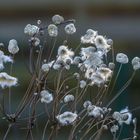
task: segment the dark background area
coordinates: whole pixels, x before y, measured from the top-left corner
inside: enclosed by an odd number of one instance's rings
[[[55,14],[60,14],[66,19],[72,18],[76,20],[77,34],[70,38],[71,42],[74,47],[78,43],[80,36],[84,34],[87,29],[90,28],[96,30],[101,34],[113,39],[115,52],[123,52],[127,54],[131,60],[135,56],[140,56],[140,0],[84,0],[23,0],[0,0],[0,42],[4,42],[6,48],[10,39],[15,38],[19,43],[20,50],[19,54],[15,58],[14,69],[14,73],[19,79],[19,84],[18,88],[14,88],[12,98],[13,108],[12,106],[13,111],[18,104],[25,91],[27,86],[29,82],[29,77],[27,69],[27,57],[29,52],[28,45],[28,39],[24,33],[24,28],[28,23],[35,24],[38,19],[42,20],[44,25],[50,23],[51,17]],[[121,109],[128,105],[130,109],[132,109],[140,105],[140,85],[139,87],[140,79],[140,72],[137,72],[135,78],[127,90],[116,101],[117,104],[113,105],[114,108]],[[117,91],[129,77],[133,71],[131,64],[123,68],[122,72],[119,78],[118,83]],[[0,119],[0,134],[2,134],[5,130],[6,126]],[[134,116],[138,117],[139,119],[138,123],[140,124],[140,111],[138,110],[134,112]],[[5,71],[9,71],[9,66],[7,66]],[[61,42],[57,43],[61,45]]]

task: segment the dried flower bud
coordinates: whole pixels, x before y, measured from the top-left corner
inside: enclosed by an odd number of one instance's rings
[[[113,40],[112,39],[108,39],[107,42],[107,44],[112,46],[113,44]]]
[[[40,25],[41,24],[41,20],[37,20],[37,24]]]

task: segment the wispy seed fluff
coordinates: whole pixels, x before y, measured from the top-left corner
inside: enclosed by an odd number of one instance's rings
[[[43,90],[40,92],[41,98],[41,102],[43,103],[47,103],[47,104],[52,102],[53,101],[53,97],[51,93],[47,90]]]
[[[95,38],[98,34],[97,31],[91,30],[93,29],[89,29],[87,30],[85,35],[81,37],[81,43],[86,44],[94,44],[95,42]]]
[[[11,62],[12,64],[13,60],[11,59],[12,58],[6,55],[4,55],[4,52],[0,50],[0,70],[1,70],[4,68],[4,64],[3,63]]]
[[[71,112],[67,111],[62,114],[56,116],[56,118],[61,125],[63,126],[68,125],[72,125],[77,118],[79,116],[75,113],[73,113]]]
[[[108,52],[111,48],[110,49],[111,46],[107,44],[107,39],[101,35],[97,35],[99,36],[96,36],[95,40],[95,44],[97,48],[98,49],[105,52]]]
[[[24,29],[24,33],[30,36],[32,36],[38,33],[39,31],[39,27],[35,26],[36,25],[27,24],[25,28]]]
[[[104,77],[102,78],[106,81],[108,81],[110,77],[111,77],[113,72],[108,68],[103,67],[99,67],[99,70],[98,68],[97,73],[102,77]]]
[[[11,54],[14,54],[18,53],[19,49],[17,41],[14,39],[12,39],[9,41],[8,50]]]
[[[67,48],[69,47],[62,45],[58,48],[58,50],[57,59],[53,66],[54,69],[57,70],[61,68],[61,67],[65,67],[68,71],[70,69],[70,65],[74,62],[73,61],[74,52]]]
[[[0,86],[3,88],[7,87],[16,86],[18,81],[17,78],[11,76],[4,72],[1,72],[0,75]]]

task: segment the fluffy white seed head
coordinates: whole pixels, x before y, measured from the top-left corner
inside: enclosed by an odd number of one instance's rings
[[[71,34],[70,35],[75,33],[76,31],[75,25],[72,23],[71,23],[65,26],[65,31],[67,34]]]
[[[107,81],[111,78],[112,74],[112,70],[111,70],[108,68],[103,67],[99,67],[96,73],[97,73],[102,77],[103,77],[104,80]]]
[[[126,108],[120,111],[120,112],[122,115],[122,123],[124,123],[128,125],[132,122],[132,112],[131,114],[129,110],[126,106]],[[121,123],[121,122],[120,121],[120,123]]]
[[[9,41],[8,50],[11,54],[14,54],[18,53],[19,49],[17,41],[14,39],[12,39]]]
[[[30,36],[32,36],[38,33],[39,33],[39,27],[35,26],[36,25],[27,24],[25,28],[24,29],[24,33]]]
[[[0,50],[0,70],[4,69],[4,63],[11,62],[12,64],[13,60],[11,59],[12,58],[6,55],[4,55],[4,52]]]
[[[129,60],[126,54],[122,53],[118,53],[116,56],[116,61],[119,63],[124,64],[128,63]]]
[[[72,112],[67,111],[62,114],[56,116],[56,118],[61,125],[63,126],[68,125],[72,125],[74,122],[74,120],[75,122],[78,116],[76,113],[72,113]]]
[[[112,46],[113,44],[113,40],[111,39],[107,39],[107,44]]]
[[[43,64],[41,67],[42,71],[47,72],[49,71],[52,66],[54,62],[55,61],[51,61],[51,62]]]
[[[98,35],[97,31],[91,30],[93,29],[89,29],[87,30],[85,35],[81,37],[81,43],[86,44],[94,44],[95,40],[95,37]]]
[[[90,116],[96,118],[103,118],[103,109],[99,107],[95,106],[88,106],[87,110],[88,112],[88,116]]]
[[[11,76],[4,72],[1,72],[0,75],[0,85],[2,88],[9,87],[16,86],[18,81],[17,78]]]
[[[112,48],[109,47],[112,47],[108,44],[107,43],[107,39],[104,37],[100,35],[99,35],[97,36],[96,36],[95,40],[95,44],[97,48],[97,49],[101,50],[106,53],[107,52]]]
[[[81,61],[81,57],[77,56],[75,57],[74,58],[73,63],[75,64],[79,64]]]
[[[83,106],[85,109],[89,108],[87,107],[92,105],[91,101],[88,101],[88,100],[84,102]]]
[[[111,133],[115,133],[119,130],[119,126],[117,125],[113,125],[110,129]]]
[[[129,111],[128,108],[126,108],[124,109],[119,112],[117,112],[117,111],[113,113],[112,117],[116,120],[117,120],[120,125],[122,125],[124,123],[128,125],[131,123],[132,119],[132,115]]]
[[[65,96],[64,99],[64,103],[66,103],[74,101],[74,96],[70,94],[69,94]]]
[[[48,27],[48,32],[49,36],[54,37],[56,37],[58,34],[58,27],[54,24],[50,24]]]
[[[139,57],[135,57],[131,60],[133,61],[131,62],[134,70],[136,70],[140,69],[140,58]]]
[[[53,101],[53,97],[52,93],[51,93],[47,90],[43,90],[40,92],[41,98],[41,102],[43,103],[47,103],[47,104],[52,102]]]
[[[82,80],[80,82],[80,88],[85,88],[86,84],[87,84],[86,81]]]
[[[41,68],[44,72],[48,72],[50,68],[51,67],[47,64],[43,64]]]
[[[92,81],[91,85],[97,85],[99,87],[102,85],[104,85],[106,81],[105,81],[104,77],[103,77],[99,74],[96,73],[92,75],[91,80]]]
[[[55,24],[59,24],[63,22],[64,22],[64,18],[62,16],[58,15],[54,15],[52,18],[53,23]]]

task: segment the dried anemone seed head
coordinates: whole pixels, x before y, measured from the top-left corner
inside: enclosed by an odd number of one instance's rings
[[[70,94],[69,94],[65,96],[64,99],[64,103],[68,103],[74,101],[74,96]]]
[[[113,125],[110,129],[110,130],[112,133],[116,133],[119,129],[119,126],[117,125]]]
[[[11,54],[14,54],[18,53],[19,49],[17,41],[14,39],[12,39],[9,41],[8,50]]]
[[[89,105],[87,108],[88,116],[89,116],[100,119],[103,118],[103,109],[100,107],[92,105]]]
[[[139,57],[135,57],[131,60],[133,61],[131,62],[134,70],[136,70],[140,69],[140,58]]]
[[[48,33],[50,37],[56,37],[58,34],[58,27],[54,24],[50,24],[48,27]]]
[[[100,35],[99,35],[97,36],[96,36],[95,40],[95,44],[97,48],[98,49],[106,53],[111,49],[111,46],[107,43],[107,39],[104,37]]]
[[[119,63],[124,64],[128,63],[129,60],[126,54],[122,53],[118,53],[116,56],[116,61]]]
[[[4,63],[11,62],[12,63],[13,62],[12,58],[6,55],[4,55],[4,52],[0,50],[0,70],[4,69]]]
[[[87,84],[86,81],[82,80],[80,82],[80,88],[85,88]]]
[[[126,108],[122,110],[119,112],[114,112],[112,116],[116,121],[119,121],[117,122],[121,125],[124,123],[128,125],[131,123],[132,119],[132,115],[129,111],[127,107]]]
[[[56,116],[56,118],[61,125],[63,126],[68,125],[72,125],[76,120],[78,116],[76,113],[72,113],[72,112],[67,111],[62,114]]]
[[[88,107],[88,106],[92,106],[92,105],[91,101],[87,101],[89,100],[85,101],[83,104],[83,106],[86,110]]]
[[[55,24],[59,24],[63,22],[64,22],[64,18],[62,16],[58,15],[54,15],[52,18],[53,23]]]
[[[11,76],[4,72],[1,72],[0,75],[0,85],[2,88],[9,87],[16,86],[18,81],[17,78]]]
[[[34,36],[34,35],[39,33],[39,27],[35,26],[36,25],[27,24],[25,28],[24,29],[24,33],[30,36]]]
[[[75,25],[72,23],[69,24],[65,26],[65,31],[66,33],[71,35],[75,33],[76,31]]]
[[[99,70],[98,68],[97,72],[100,76],[101,74],[101,78],[102,76],[104,80],[107,81],[109,80],[112,75],[113,72],[111,72],[113,71],[108,68],[103,67],[99,67]]]
[[[45,72],[48,72],[52,66],[54,62],[55,61],[52,61],[48,63],[45,63],[41,66],[41,70]]]
[[[41,102],[43,103],[47,103],[47,104],[52,102],[53,101],[53,97],[51,93],[47,90],[43,90],[40,92],[41,98]]]
[[[85,35],[81,37],[81,43],[86,44],[94,44],[95,40],[94,42],[96,36],[98,35],[98,32],[91,29],[89,29],[87,30]]]

